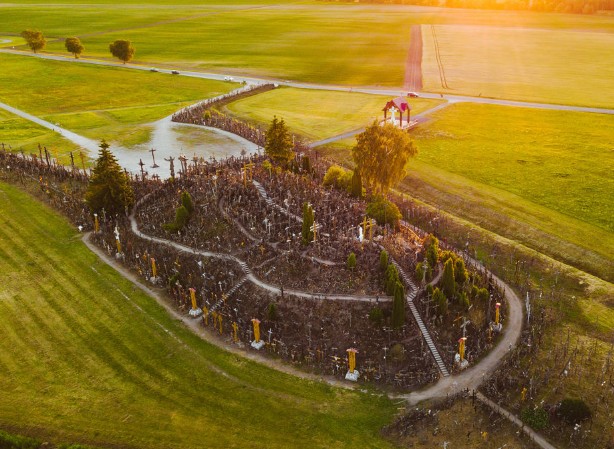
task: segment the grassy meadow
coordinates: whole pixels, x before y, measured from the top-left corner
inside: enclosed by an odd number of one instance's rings
[[[438,75],[433,72],[432,39],[428,39],[429,24],[436,24],[440,34],[443,57],[454,93],[482,94],[507,98],[613,107],[614,101],[609,94],[603,96],[599,93],[611,78],[611,68],[607,64],[608,58],[594,58],[595,55],[611,54],[614,21],[608,17],[502,11],[475,11],[393,5],[341,4],[326,2],[275,4],[268,2],[209,2],[196,5],[192,0],[170,7],[160,2],[131,2],[130,7],[118,9],[109,1],[98,1],[94,4],[4,5],[0,17],[0,34],[17,35],[23,28],[36,26],[51,38],[46,51],[66,54],[62,38],[72,35],[80,36],[85,46],[85,57],[109,58],[108,43],[117,38],[130,39],[136,46],[135,62],[176,67],[353,86],[403,86],[411,25],[425,24],[425,72],[427,88],[437,89]],[[495,67],[506,73],[503,78],[490,76]],[[577,63],[567,64],[569,53]],[[63,20],[68,10],[72,20]],[[520,73],[514,73],[514,66],[521,67]]]
[[[383,105],[393,97],[341,91],[327,91],[281,87],[258,95],[241,99],[224,106],[224,110],[241,119],[260,125],[268,125],[274,115],[283,118],[291,131],[313,140],[319,140],[368,125],[374,120],[383,120]],[[414,115],[437,105],[441,101],[418,98],[409,100]]]
[[[392,447],[379,436],[379,428],[390,420],[395,409],[391,402],[381,397],[339,389],[286,375],[223,351],[203,341],[168,315],[165,310],[100,260],[83,245],[78,234],[63,218],[12,186],[0,184],[0,321],[0,391],[11,393],[0,395],[0,427],[53,441],[70,441],[115,447],[185,448],[204,447],[211,448],[250,447],[274,448],[351,447],[363,446],[387,448]]]
[[[167,116],[188,104],[232,90],[237,84],[112,67],[103,67],[29,58],[16,55],[0,54],[0,64],[12,69],[0,72],[0,101],[90,138],[98,140],[104,138],[110,142],[124,146],[130,146],[149,141],[150,129],[148,124]],[[60,142],[54,133],[17,118],[0,131],[0,140],[13,146],[30,149],[38,143],[49,146]],[[61,151],[66,152],[73,146],[68,143]]]
[[[482,26],[446,25],[446,26],[422,26],[423,42],[423,63],[424,89],[428,91],[498,98],[509,98],[526,101],[594,106],[608,108],[614,108],[614,90],[611,85],[614,74],[614,33],[583,30],[553,30]],[[443,89],[440,81],[432,32],[434,28],[449,89]]]

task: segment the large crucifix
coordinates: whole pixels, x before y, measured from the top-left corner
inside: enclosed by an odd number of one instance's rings
[[[173,178],[175,177],[174,168],[174,157],[170,156],[169,157],[168,159],[165,158],[164,160],[170,163],[170,174],[171,178]]]

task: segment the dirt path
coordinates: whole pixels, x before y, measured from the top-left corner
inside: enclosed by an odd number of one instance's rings
[[[404,89],[412,91],[421,91],[423,87],[422,70],[422,64],[423,46],[421,25],[412,25],[410,32],[410,45],[406,64],[404,84]]]

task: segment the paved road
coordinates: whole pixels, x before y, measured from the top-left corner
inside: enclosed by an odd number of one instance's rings
[[[86,149],[95,153],[98,151],[98,143],[94,141],[51,123],[6,104],[0,102],[0,108],[12,113],[18,116],[38,124],[46,128],[53,130],[82,148]]]
[[[579,112],[585,112],[614,115],[614,109],[586,107],[543,103],[518,101],[458,95],[442,95],[438,93],[421,92],[420,97],[434,99],[444,99],[455,102],[465,102],[552,110]],[[275,83],[286,86],[307,89],[335,91],[348,91],[379,95],[386,95],[397,96],[406,94],[405,90],[398,88],[352,87],[321,84],[296,82],[271,78],[263,78],[233,75],[235,82],[245,82],[249,84]],[[117,67],[121,67],[139,70],[149,70],[149,66],[133,64],[122,64],[117,62],[84,58],[78,59],[69,56],[35,53],[6,49],[0,49],[0,53],[7,53],[60,61]],[[214,73],[187,71],[181,71],[180,76],[185,76],[217,80],[224,80],[225,75]],[[171,73],[171,69],[160,69],[161,73]]]

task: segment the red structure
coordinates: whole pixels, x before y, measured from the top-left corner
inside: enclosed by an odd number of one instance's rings
[[[387,102],[383,110],[384,114],[384,122],[386,121],[388,112],[390,109],[394,108],[399,111],[400,115],[400,120],[399,122],[402,128],[403,126],[403,113],[407,110],[407,126],[409,126],[410,120],[410,114],[411,108],[410,106],[404,97],[398,97],[394,99]]]

